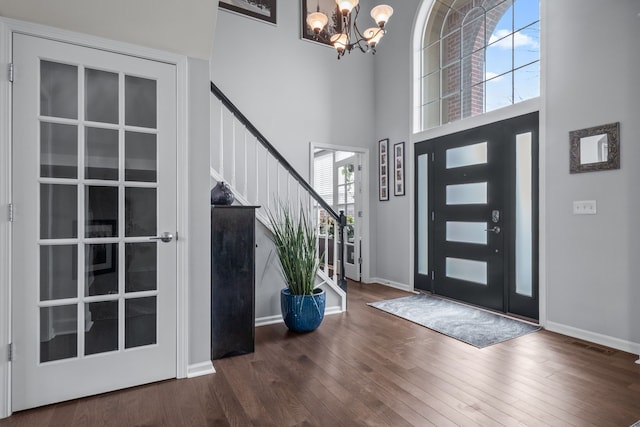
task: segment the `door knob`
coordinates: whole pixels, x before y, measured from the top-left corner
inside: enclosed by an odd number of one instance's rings
[[[154,237],[150,237],[149,240],[160,240],[165,243],[170,242],[172,241],[174,236],[169,232],[163,232],[160,236]]]
[[[495,233],[495,234],[499,234],[501,232],[501,228],[498,226],[494,226],[494,227],[489,229],[485,229],[485,231],[489,231]]]

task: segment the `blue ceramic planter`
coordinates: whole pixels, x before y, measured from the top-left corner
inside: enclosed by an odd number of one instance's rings
[[[325,290],[319,289],[315,289],[313,295],[292,295],[288,289],[281,290],[281,308],[284,321],[287,327],[294,332],[309,332],[317,329],[324,317],[326,298]]]

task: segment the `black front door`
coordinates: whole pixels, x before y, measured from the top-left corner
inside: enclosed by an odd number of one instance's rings
[[[416,287],[484,307],[534,318],[538,318],[537,273],[537,139],[538,115],[536,113],[437,138],[416,144],[417,191],[416,230],[427,230],[428,245],[416,244]],[[429,267],[426,272],[419,260],[425,258],[425,252]]]

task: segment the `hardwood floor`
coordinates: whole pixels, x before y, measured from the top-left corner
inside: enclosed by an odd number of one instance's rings
[[[216,374],[192,379],[168,381],[22,412],[0,421],[0,426],[343,426],[367,425],[388,426],[489,426],[498,425],[565,426],[629,426],[640,419],[640,365],[634,364],[636,356],[583,343],[558,334],[542,331],[479,350],[471,346],[370,307],[365,303],[406,295],[400,291],[381,286],[349,283],[348,313],[327,316],[318,331],[303,335],[290,334],[282,323],[256,329],[256,353],[215,361]]]

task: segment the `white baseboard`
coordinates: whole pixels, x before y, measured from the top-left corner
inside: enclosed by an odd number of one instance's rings
[[[577,328],[558,323],[547,321],[545,325],[545,329],[554,332],[612,348],[634,354],[640,354],[640,344],[625,340]],[[635,362],[640,364],[640,359]]]
[[[256,318],[255,325],[256,327],[269,325],[272,324],[283,323],[283,319],[281,314],[270,316]],[[330,307],[325,307],[325,316],[330,315],[341,313],[343,312],[342,308],[338,305]]]
[[[376,283],[380,284],[405,291],[415,293],[414,289],[411,285],[397,282],[381,278],[374,277],[366,279],[368,280],[364,283]]]
[[[210,360],[205,362],[197,363],[188,366],[187,371],[187,378],[192,378],[201,376],[206,375],[213,374],[216,372],[212,362]]]

